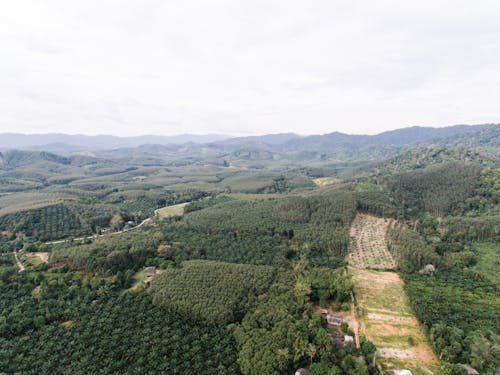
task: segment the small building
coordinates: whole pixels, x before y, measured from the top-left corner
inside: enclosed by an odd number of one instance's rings
[[[403,369],[401,370],[389,370],[387,373],[387,375],[412,375],[412,372],[409,370]]]
[[[295,375],[307,375],[309,374],[308,370],[304,368],[299,368],[301,369],[296,370]]]
[[[354,342],[354,337],[349,335],[344,335],[344,342]]]
[[[341,316],[329,314],[328,313],[327,318],[328,324],[338,326],[340,326],[344,321],[343,317]]]
[[[156,267],[152,266],[146,268],[146,282],[150,282],[152,278],[153,278],[156,273]]]
[[[480,373],[469,365],[468,364],[464,364],[463,366],[466,370],[468,375],[480,375]]]
[[[320,309],[320,313],[325,316],[329,315],[328,314],[328,310],[326,309]]]

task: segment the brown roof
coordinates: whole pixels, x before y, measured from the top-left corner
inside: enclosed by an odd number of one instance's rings
[[[344,320],[342,316],[335,315],[329,314],[327,316],[327,320],[329,324],[336,325],[340,325]]]

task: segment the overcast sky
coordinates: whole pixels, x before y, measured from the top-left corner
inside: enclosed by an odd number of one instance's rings
[[[54,0],[0,1],[0,132],[44,133],[49,132],[130,135],[148,134],[219,133],[235,135],[286,132],[307,134],[337,131],[369,134],[414,125],[442,126],[451,124],[500,122],[500,1],[418,0],[377,1],[213,0],[207,1],[131,0]]]

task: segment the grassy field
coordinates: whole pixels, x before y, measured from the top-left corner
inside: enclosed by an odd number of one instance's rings
[[[385,370],[394,369],[409,369],[414,375],[438,374],[438,360],[426,342],[421,328],[410,307],[403,288],[403,282],[397,274],[392,272],[384,272],[352,268],[356,299],[361,313],[361,333],[374,343],[378,349],[379,361]]]
[[[187,203],[182,203],[180,204],[174,205],[161,208],[155,211],[155,214],[161,218],[165,218],[175,216],[182,216],[184,212],[184,207],[185,207]]]
[[[500,274],[498,271],[500,267],[500,248],[498,243],[490,242],[475,242],[474,247],[479,251],[478,257],[478,261],[475,267],[475,269],[484,275],[497,285],[500,285]]]
[[[145,280],[146,276],[146,269],[142,269],[142,270],[136,273],[133,277],[134,281],[133,285],[128,289],[131,291],[135,291],[133,292],[140,291],[144,285]]]

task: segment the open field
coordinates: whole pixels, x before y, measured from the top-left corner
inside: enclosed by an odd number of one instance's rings
[[[175,205],[169,206],[155,210],[155,215],[159,216],[161,218],[165,218],[175,216],[182,216],[184,212],[184,207],[185,207],[187,203],[182,203]]]
[[[317,178],[313,179],[314,184],[318,186],[325,186],[330,185],[341,182],[343,180],[333,177],[320,177],[322,178]]]
[[[40,264],[44,263],[48,263],[48,259],[49,253],[47,252],[34,252],[30,253],[26,253],[26,260],[29,264],[33,266],[37,266]]]
[[[352,225],[350,233],[351,238],[352,238],[349,251],[349,261],[352,266],[356,268],[371,269],[377,269],[382,270],[395,268],[396,264],[387,248],[385,236],[390,220],[376,217],[360,213],[358,213]]]
[[[355,291],[358,305],[361,311],[361,333],[374,343],[378,349],[379,361],[386,369],[399,369],[403,368],[411,370],[415,374],[438,374],[438,360],[426,342],[421,328],[410,307],[403,288],[403,280],[395,273],[351,268],[355,287]]]
[[[353,277],[354,288],[360,316],[360,333],[365,336],[377,346],[379,362],[384,369],[409,369],[415,374],[438,374],[438,360],[426,342],[425,337],[417,320],[410,306],[404,290],[404,283],[397,273],[380,271],[395,268],[396,264],[386,246],[385,236],[390,220],[379,218],[364,214],[358,213],[352,225],[350,233],[351,241],[349,260]]]

